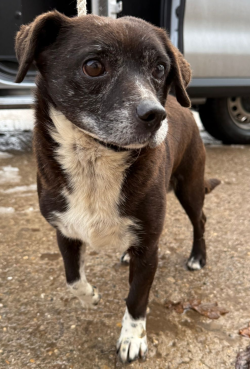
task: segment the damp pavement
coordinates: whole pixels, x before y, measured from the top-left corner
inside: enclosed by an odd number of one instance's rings
[[[16,112],[8,111],[0,112],[0,326],[0,368],[19,369],[33,368],[38,369],[101,369],[124,368],[122,364],[116,361],[115,345],[120,332],[125,305],[124,300],[128,292],[128,268],[119,264],[119,248],[102,250],[98,253],[92,249],[87,250],[86,270],[89,281],[100,289],[102,298],[96,310],[84,311],[80,304],[66,289],[63,265],[56,243],[55,232],[45,221],[39,213],[36,191],[36,168],[31,149],[32,112],[23,110]],[[221,178],[222,184],[206,197],[205,212],[207,216],[206,235],[208,254],[207,266],[202,271],[190,272],[184,267],[192,245],[192,229],[187,217],[172,193],[168,194],[168,206],[165,226],[159,244],[159,265],[151,292],[147,320],[147,328],[149,348],[147,361],[131,363],[131,368],[160,369],[224,369],[235,368],[236,356],[250,345],[250,338],[239,336],[239,330],[248,326],[250,316],[250,146],[224,146],[214,140],[201,130],[201,134],[206,144],[207,158],[206,176]],[[189,310],[181,314],[166,307],[166,301],[177,302],[197,299],[207,303],[215,303],[229,311],[216,321]],[[242,364],[241,369],[249,368],[248,364]]]

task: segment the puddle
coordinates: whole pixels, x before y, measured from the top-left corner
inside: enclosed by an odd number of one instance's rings
[[[162,305],[158,303],[153,301],[153,302],[149,304],[150,309],[150,313],[147,316],[147,330],[155,334],[166,331],[173,333],[176,336],[178,333],[178,328],[177,324],[173,323],[173,322],[171,318],[171,314],[168,314],[168,312],[166,308]]]

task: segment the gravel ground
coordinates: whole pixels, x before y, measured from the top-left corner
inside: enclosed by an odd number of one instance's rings
[[[87,251],[87,273],[89,281],[98,286],[103,298],[95,311],[84,311],[77,300],[66,289],[62,259],[57,248],[54,231],[39,214],[35,182],[35,163],[30,150],[30,132],[8,132],[0,135],[0,251],[1,255],[0,270],[0,368],[21,369],[25,368],[50,369],[96,369],[123,368],[122,364],[116,362],[115,344],[120,332],[125,305],[124,300],[128,291],[128,268],[119,265],[119,250],[106,249],[99,253],[91,249]],[[239,329],[246,327],[250,321],[250,165],[250,147],[238,146],[221,146],[202,132],[205,141],[214,145],[207,145],[207,177],[216,177],[222,179],[222,185],[206,198],[205,210],[208,220],[206,230],[208,253],[208,264],[201,272],[190,272],[186,270],[185,263],[191,249],[192,231],[189,220],[172,193],[168,194],[168,207],[165,227],[160,241],[159,266],[151,292],[147,325],[149,352],[146,362],[130,364],[132,368],[157,369],[224,369],[234,368],[237,354],[250,344],[250,339],[238,335]],[[166,299],[175,302],[199,298],[202,302],[217,303],[230,312],[216,320],[204,317],[193,311],[187,311],[181,314],[165,307]],[[13,145],[6,138],[8,134],[15,138]]]

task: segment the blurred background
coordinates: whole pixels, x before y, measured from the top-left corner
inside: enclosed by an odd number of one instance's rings
[[[114,17],[120,17],[124,15],[130,15],[142,18],[167,30],[174,45],[177,46],[191,64],[193,76],[188,92],[192,100],[193,109],[197,112],[196,118],[201,119],[202,125],[213,138],[227,144],[250,144],[250,24],[249,20],[250,8],[250,0],[219,0],[125,0],[121,3],[114,0],[87,0],[88,13]],[[21,115],[19,111],[10,112],[5,109],[27,109],[32,106],[36,72],[35,67],[30,70],[23,83],[19,85],[14,83],[18,65],[14,50],[14,41],[15,35],[21,25],[32,21],[37,15],[52,9],[56,9],[69,16],[77,15],[76,1],[72,0],[0,0],[0,108],[6,111],[0,111],[0,121],[1,141],[5,146],[8,141],[12,146],[12,141],[9,132],[14,129],[22,131],[31,129],[33,120],[31,113],[22,111]],[[204,134],[208,142],[212,141],[211,136]]]

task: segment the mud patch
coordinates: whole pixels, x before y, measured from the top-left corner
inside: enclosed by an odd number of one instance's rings
[[[190,300],[188,301],[175,303],[171,301],[166,301],[165,305],[167,309],[172,309],[181,314],[182,313],[189,310],[193,310],[206,317],[210,319],[217,319],[224,315],[228,313],[229,311],[222,307],[219,307],[217,302],[213,303],[203,303],[199,300]]]

